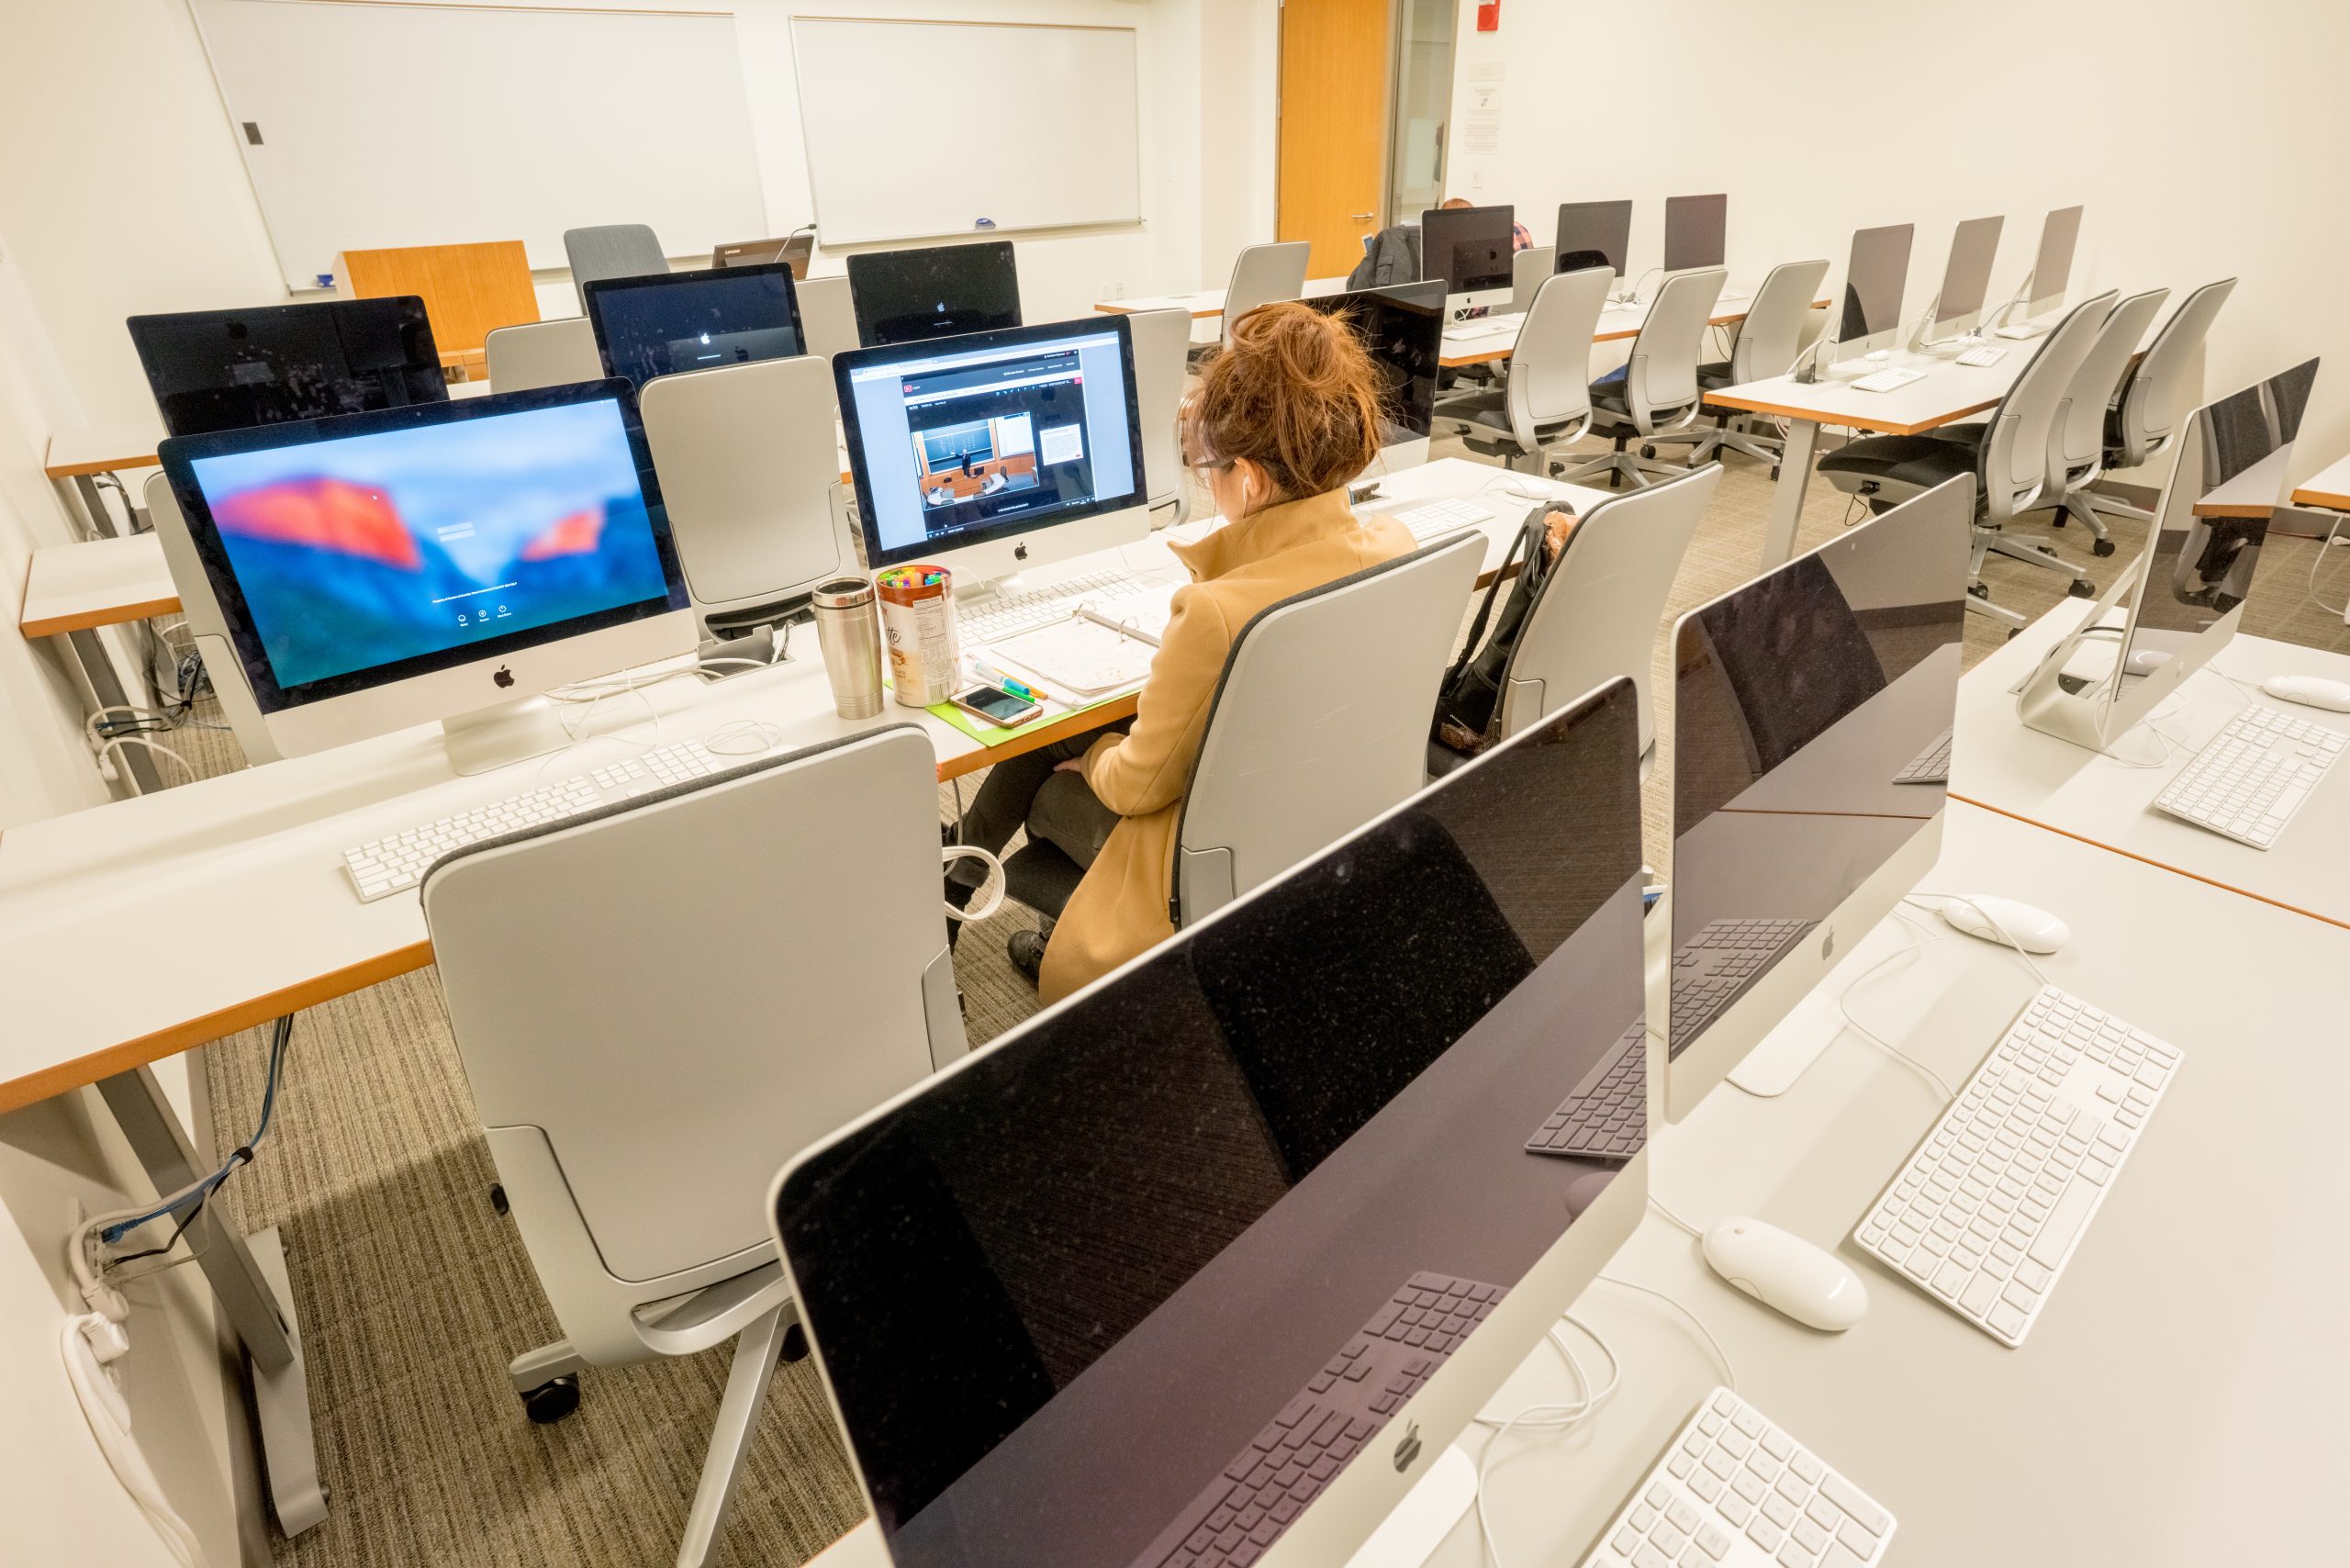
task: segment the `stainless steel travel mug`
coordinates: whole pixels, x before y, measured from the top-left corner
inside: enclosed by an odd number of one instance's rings
[[[881,713],[884,700],[881,672],[882,645],[875,589],[864,577],[841,577],[825,582],[812,590],[811,608],[819,636],[820,650],[840,718],[869,719]]]

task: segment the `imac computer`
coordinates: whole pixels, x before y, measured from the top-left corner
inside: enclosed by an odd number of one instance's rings
[[[779,262],[586,282],[580,290],[606,375],[626,379],[637,389],[656,376],[755,361],[792,357],[805,352],[791,271]]]
[[[364,411],[447,402],[449,394],[424,305],[418,297],[405,296],[270,306],[246,309],[131,316],[127,324],[169,436],[187,436]]]
[[[719,244],[713,248],[711,265],[714,269],[779,263],[789,266],[795,280],[806,278],[814,241],[813,233],[802,231],[782,238]]]
[[[2320,362],[2312,359],[2217,400],[2191,414],[2176,446],[2177,455],[2138,560],[2120,573],[2075,632],[2053,646],[2019,692],[2018,711],[2024,724],[2091,749],[2105,751],[2224,648],[2235,633],[2272,517],[2287,492],[2288,465]]]
[[[2001,216],[1964,219],[1955,229],[1940,289],[1920,344],[1974,337],[1980,321],[2004,221]]]
[[[1565,274],[1606,265],[1620,281],[1627,270],[1632,204],[1630,200],[1570,202],[1560,206],[1556,226],[1554,271]]]
[[[158,458],[271,740],[283,756],[305,753],[439,720],[458,772],[476,772],[565,744],[543,692],[554,687],[694,650],[698,635],[627,383],[609,380],[163,441]]]
[[[1474,1493],[1473,1467],[1447,1449],[1639,1223],[1647,1186],[1645,1148],[1613,1162],[1547,1159],[1524,1149],[1529,1106],[1549,1103],[1642,1013],[1638,698],[1619,678],[792,1159],[770,1193],[776,1230],[803,1322],[883,1540],[896,1568],[1297,1568],[1344,1563],[1424,1476],[1460,1478],[1452,1518]],[[1231,1546],[1201,1551],[1262,1495],[1279,1495]],[[1255,1462],[1295,1431],[1296,1471]]]
[[[1753,1048],[1933,864],[1939,846],[1962,649],[1975,478],[1949,481],[1681,618],[1673,634],[1673,843],[1668,896],[1672,942],[1666,1105],[1676,1122],[1727,1074],[1756,1094],[1783,1092],[1824,1045],[1825,1037],[1786,1029],[1762,1052]]]
[[[2034,337],[2049,330],[2046,319],[2057,313],[2066,295],[2084,209],[2078,205],[2049,211],[2045,217],[2032,269],[2021,288],[1993,313],[1992,324],[2003,337],[2015,338]],[[2013,326],[1998,326],[2000,319],[2020,304],[2024,319]]]
[[[946,565],[958,573],[957,594],[972,595],[1021,571],[1142,539],[1149,528],[1130,323],[1121,316],[1008,329],[930,343],[864,348],[834,355],[833,365],[868,569],[917,561]]]
[[[1346,319],[1369,352],[1382,384],[1382,461],[1390,471],[1418,465],[1428,459],[1439,370],[1446,286],[1438,280],[1306,298],[1302,302],[1320,312]]]
[[[1833,324],[1830,352],[1838,361],[1873,356],[1882,359],[1899,336],[1904,296],[1915,225],[1904,224],[1861,230],[1853,235],[1841,308]]]
[[[852,254],[845,263],[860,345],[867,347],[932,342],[947,337],[1021,326],[1023,321],[1013,246],[1008,240]]]
[[[1725,265],[1726,254],[1727,194],[1673,196],[1665,201],[1663,267],[1667,273]]]
[[[1514,209],[1507,206],[1427,209],[1422,216],[1423,279],[1444,282],[1447,309],[1458,319],[1485,308],[1506,306],[1514,295]]]

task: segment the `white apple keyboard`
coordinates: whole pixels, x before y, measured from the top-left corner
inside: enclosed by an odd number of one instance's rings
[[[1857,389],[1875,393],[1885,393],[1893,391],[1924,379],[1926,374],[1918,370],[1896,368],[1877,372],[1859,378],[1851,384]]]
[[[2154,799],[2154,809],[2264,851],[2271,846],[2339,756],[2350,736],[2269,705],[2254,702],[2234,716]]]
[[[1718,1387],[1705,1398],[1584,1562],[1584,1568],[1860,1568],[1882,1562],[1896,1529],[1895,1516],[1730,1390]]]
[[[2177,1048],[2051,985],[2035,995],[1852,1232],[1855,1243],[1916,1288],[2007,1346],[2020,1347],[2182,1059]]]
[[[1997,364],[2006,356],[2008,350],[1988,345],[1985,345],[1968,351],[1959,355],[1955,362],[1960,365],[1981,368]]]
[[[1417,542],[1424,544],[1471,527],[1478,527],[1494,521],[1495,513],[1468,501],[1454,499],[1427,503],[1393,515],[1393,520],[1405,528]]]
[[[342,862],[361,902],[369,902],[417,887],[432,864],[453,851],[482,841],[582,814],[664,788],[739,766],[755,753],[719,756],[698,742],[660,747],[591,771],[538,787],[345,850]]]

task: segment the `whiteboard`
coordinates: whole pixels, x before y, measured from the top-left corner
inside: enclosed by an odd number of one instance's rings
[[[288,286],[313,289],[344,250],[521,239],[534,268],[563,268],[565,230],[606,223],[648,223],[671,255],[707,254],[712,246],[769,233],[732,15],[374,4],[348,0],[195,0],[195,8],[229,119]]]
[[[971,233],[987,219],[997,231],[1141,221],[1136,39],[1134,28],[954,23],[794,17],[792,37],[807,160],[819,235],[826,247]]]

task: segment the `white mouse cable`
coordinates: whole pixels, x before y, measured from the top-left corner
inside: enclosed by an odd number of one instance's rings
[[[1496,1568],[1501,1568],[1502,1555],[1484,1506],[1489,1477],[1500,1447],[1513,1429],[1563,1430],[1574,1427],[1593,1414],[1615,1394],[1621,1382],[1621,1361],[1602,1336],[1570,1311],[1561,1315],[1563,1321],[1573,1325],[1594,1342],[1608,1361],[1608,1379],[1605,1385],[1596,1389],[1555,1324],[1546,1337],[1566,1361],[1580,1393],[1574,1401],[1539,1403],[1525,1406],[1507,1418],[1498,1420],[1480,1415],[1472,1418],[1472,1424],[1496,1428],[1483,1450],[1477,1465],[1474,1506],[1486,1555]]]

